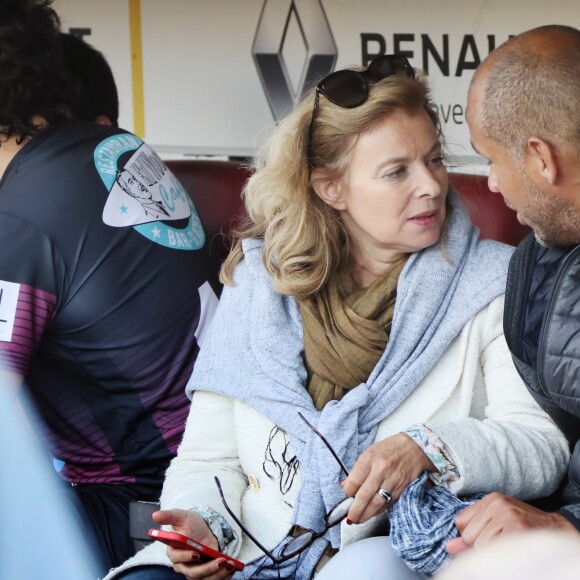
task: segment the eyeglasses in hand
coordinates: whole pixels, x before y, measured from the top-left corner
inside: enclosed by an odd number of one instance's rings
[[[242,523],[238,517],[227,504],[221,485],[219,478],[215,475],[214,479],[218,488],[224,506],[233,519],[254,544],[276,564],[280,564],[296,556],[310,546],[317,539],[321,537],[331,528],[337,525],[346,517],[354,499],[353,497],[346,497],[328,512],[324,517],[324,528],[318,532],[311,530],[303,530],[300,534],[293,538],[286,544],[282,548],[279,556],[276,556],[266,549],[247,529]],[[308,422],[304,416],[299,412],[298,414],[311,430],[319,436],[340,466],[345,475],[348,477],[349,473],[345,466],[334,450],[322,434]]]

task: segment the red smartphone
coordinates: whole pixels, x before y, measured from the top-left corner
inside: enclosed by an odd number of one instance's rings
[[[200,561],[203,562],[218,558],[222,558],[234,565],[234,568],[239,571],[243,570],[245,565],[241,562],[212,548],[179,533],[151,528],[147,534],[153,539],[160,541],[171,547],[179,549],[192,550],[200,554]]]

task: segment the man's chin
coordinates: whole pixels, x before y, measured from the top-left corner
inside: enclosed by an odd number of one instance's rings
[[[548,248],[555,249],[571,248],[570,247],[580,244],[580,240],[575,241],[573,240],[566,240],[559,238],[557,239],[552,236],[544,234],[544,233],[533,228],[533,232],[536,240],[541,246]]]
[[[517,212],[516,216],[519,223],[525,226],[532,226],[526,220],[523,215],[519,212]]]
[[[541,233],[534,230],[534,236],[537,242],[542,246],[548,248],[554,248],[559,247],[551,242],[551,240],[547,240]]]

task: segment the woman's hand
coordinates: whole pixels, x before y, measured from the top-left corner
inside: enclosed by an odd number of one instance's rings
[[[167,555],[173,565],[175,572],[183,575],[188,579],[220,580],[230,577],[234,571],[234,566],[224,558],[220,558],[203,563],[199,563],[200,555],[192,550],[186,550],[167,547]],[[152,516],[155,522],[164,525],[171,525],[174,531],[181,533],[210,547],[219,550],[217,540],[203,518],[198,513],[179,509],[155,511]]]
[[[352,523],[362,523],[374,516],[384,511],[398,499],[406,486],[415,479],[425,470],[432,472],[436,471],[435,466],[419,446],[407,435],[403,433],[399,433],[374,444],[361,454],[350,473],[343,483],[343,489],[346,495],[355,498],[348,515],[348,521]],[[393,498],[388,504],[377,492],[381,488],[389,492]]]

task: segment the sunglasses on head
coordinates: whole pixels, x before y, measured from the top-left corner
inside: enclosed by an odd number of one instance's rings
[[[214,479],[219,491],[223,505],[230,515],[252,542],[276,564],[280,564],[298,555],[310,546],[316,539],[321,537],[331,528],[338,524],[345,519],[354,500],[354,497],[346,497],[330,510],[324,517],[324,526],[321,531],[316,532],[312,530],[304,529],[283,546],[278,556],[275,555],[266,549],[247,529],[242,523],[238,517],[231,509],[226,501],[219,478],[215,475]],[[310,423],[307,420],[302,413],[298,412],[299,416],[306,424],[323,442],[336,460],[344,474],[348,477],[349,473],[346,467],[324,436]]]
[[[309,130],[307,154],[310,167],[313,168],[312,143],[316,116],[319,106],[320,93],[334,104],[343,108],[354,108],[360,106],[369,98],[369,82],[375,83],[391,76],[401,76],[414,79],[415,73],[413,68],[405,57],[398,55],[383,55],[372,60],[364,71],[357,71],[348,69],[336,71],[322,79],[317,85],[311,121]]]

